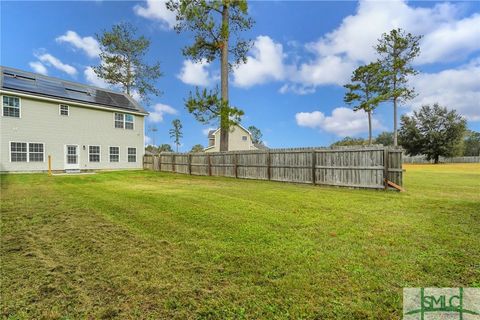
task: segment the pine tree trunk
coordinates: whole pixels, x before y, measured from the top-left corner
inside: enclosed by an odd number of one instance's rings
[[[394,109],[394,142],[393,140],[394,147],[397,147],[398,145],[397,134],[398,136],[397,127],[397,98],[395,97],[393,101]]]
[[[228,105],[228,51],[229,45],[228,41],[229,37],[229,8],[227,2],[223,6],[222,17],[222,21],[223,39],[221,55],[221,97],[223,102],[222,107],[220,118],[220,151],[228,151],[228,136],[229,138],[228,117],[229,115],[227,111]]]
[[[369,145],[373,144],[372,143],[372,126],[371,115],[371,111],[366,112],[368,113],[368,117],[369,133]]]

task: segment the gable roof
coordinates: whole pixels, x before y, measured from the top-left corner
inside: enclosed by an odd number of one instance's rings
[[[58,98],[64,100],[108,107],[118,109],[125,111],[138,112],[148,114],[142,106],[128,95],[124,93],[64,80],[8,67],[0,66],[1,76],[0,81],[1,85],[1,89],[23,93],[38,96]]]
[[[218,128],[214,130],[210,130],[208,134],[209,139],[210,138],[214,138],[212,137],[221,129],[219,128]],[[248,130],[240,124],[235,124],[237,125],[233,125],[242,129],[251,136],[251,134],[249,130]]]

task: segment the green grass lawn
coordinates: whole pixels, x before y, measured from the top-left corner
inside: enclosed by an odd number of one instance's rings
[[[397,319],[402,317],[402,287],[439,287],[480,286],[480,164],[462,165],[406,165],[405,193],[334,188],[211,177],[200,177],[144,171],[113,172],[79,176],[53,176],[34,174],[1,176],[1,310],[3,318],[18,319],[48,318],[71,319],[83,318],[272,319],[356,319],[360,318]]]

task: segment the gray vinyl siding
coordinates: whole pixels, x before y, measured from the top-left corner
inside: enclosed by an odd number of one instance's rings
[[[142,157],[144,153],[144,115],[134,115],[134,130],[119,129],[114,127],[114,115],[115,111],[95,109],[64,102],[55,103],[35,98],[20,97],[21,118],[6,117],[1,114],[0,129],[1,136],[0,171],[43,171],[48,170],[48,155],[52,156],[52,170],[64,170],[65,160],[65,144],[79,145],[79,157],[80,169],[142,169]],[[10,142],[44,143],[44,162],[10,162]],[[88,150],[90,145],[100,146],[100,162],[89,162]],[[119,162],[109,162],[109,146],[115,146],[120,148]],[[127,160],[127,147],[133,147],[137,149],[137,161],[133,163]],[[69,116],[60,115],[59,104],[69,105]],[[9,96],[16,96],[13,94],[1,94]]]

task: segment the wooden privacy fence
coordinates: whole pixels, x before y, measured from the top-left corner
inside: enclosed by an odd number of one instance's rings
[[[163,153],[154,156],[150,155],[144,155],[144,169],[207,176],[221,176],[248,179],[254,179],[336,186],[383,189],[388,187],[388,182],[394,183],[390,186],[402,186],[402,154],[401,150],[382,147],[361,147],[357,148],[327,149],[316,148],[304,149],[274,149],[266,150],[207,153]]]
[[[444,157],[439,157],[439,163],[480,163],[480,156],[467,156],[463,157],[452,157],[448,158]],[[425,156],[422,155],[418,156],[408,156],[402,155],[403,163],[434,163],[434,160],[426,160]]]

